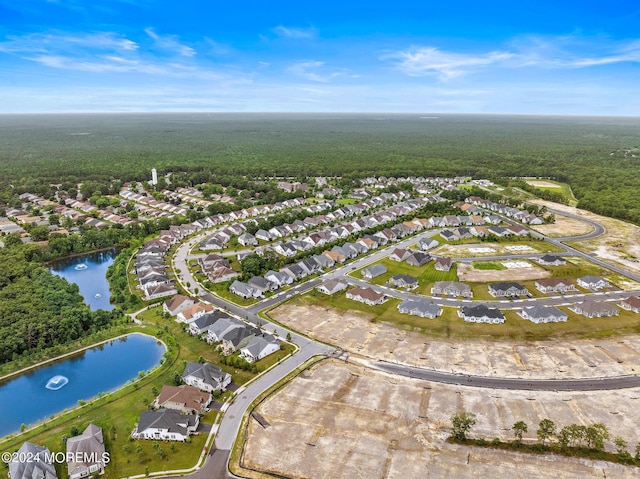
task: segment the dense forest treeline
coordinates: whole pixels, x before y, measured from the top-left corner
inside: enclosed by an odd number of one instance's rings
[[[106,327],[122,314],[117,311],[90,311],[79,292],[77,286],[53,274],[46,268],[42,266],[36,253],[37,246],[20,244],[0,249],[0,305],[0,364],[15,359],[22,355],[44,350],[53,346],[67,343]]]
[[[630,118],[560,117],[469,115],[441,115],[436,119],[425,120],[416,115],[180,114],[124,114],[116,115],[0,115],[0,168],[3,172],[0,191],[64,182],[109,181],[149,179],[152,166],[161,173],[184,173],[195,184],[213,175],[231,184],[247,175],[254,177],[292,176],[302,178],[311,175],[358,177],[373,175],[402,176],[415,175],[438,176],[467,175],[490,178],[521,176],[546,177],[569,183],[581,207],[600,213],[640,223],[640,206],[635,198],[640,185],[640,177],[628,173],[637,170],[639,160],[629,152],[640,145],[640,119]]]

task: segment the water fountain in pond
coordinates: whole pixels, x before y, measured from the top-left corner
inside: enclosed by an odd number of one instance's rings
[[[96,298],[100,298],[103,296],[99,293],[96,293],[94,297]]]
[[[85,270],[89,267],[85,264],[83,263],[79,263],[81,264],[76,265],[74,269],[79,271],[81,270]]]
[[[45,387],[50,390],[58,390],[65,386],[69,381],[67,377],[60,375],[56,375],[49,379]]]

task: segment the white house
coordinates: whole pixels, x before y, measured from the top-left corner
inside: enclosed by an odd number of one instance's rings
[[[240,349],[240,356],[249,362],[255,362],[279,350],[281,342],[271,335],[255,336],[246,346]]]
[[[231,382],[231,376],[223,371],[217,366],[207,363],[200,363],[189,361],[186,366],[181,379],[188,385],[194,386],[204,391],[212,392],[216,390],[224,391]]]
[[[133,439],[146,439],[159,440],[180,441],[184,442],[186,438],[195,432],[199,424],[199,416],[196,414],[181,414],[179,411],[171,409],[164,409],[157,411],[145,411],[141,412],[139,421],[132,433]]]

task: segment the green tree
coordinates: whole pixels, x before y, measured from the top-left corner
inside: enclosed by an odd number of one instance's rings
[[[609,434],[608,430],[604,424],[600,423],[595,423],[592,425],[587,427],[585,437],[587,446],[591,448],[599,451],[604,450],[604,441],[609,439]]]
[[[522,421],[519,421],[513,424],[512,428],[513,432],[516,439],[516,442],[519,446],[522,442],[522,437],[524,433],[528,432],[528,427],[526,423]]]
[[[621,456],[628,452],[627,450],[628,444],[626,440],[619,436],[615,437],[614,442],[616,449],[617,454]]]
[[[466,440],[467,435],[476,423],[476,415],[472,413],[464,412],[460,412],[452,415],[451,418],[451,435],[454,439],[462,441]]]
[[[543,446],[545,445],[545,441],[552,437],[556,434],[556,427],[555,423],[551,420],[546,418],[540,421],[538,429],[536,433],[538,438]]]

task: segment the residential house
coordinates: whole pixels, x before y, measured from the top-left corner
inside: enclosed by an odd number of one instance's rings
[[[189,307],[194,305],[198,301],[194,298],[192,298],[182,295],[176,295],[168,300],[163,304],[163,311],[171,315],[171,316],[175,316]]]
[[[104,473],[104,469],[108,461],[104,443],[102,429],[94,424],[89,424],[81,435],[68,438],[66,442],[67,464],[67,468],[70,479],[78,479],[88,477],[96,474],[100,475]]]
[[[529,295],[529,291],[524,286],[514,282],[502,282],[498,283],[493,283],[489,285],[488,289],[490,294],[495,297],[517,297],[527,295]]]
[[[245,299],[254,298],[259,298],[263,296],[262,292],[260,290],[256,289],[245,283],[236,280],[229,286],[229,291]]]
[[[199,302],[182,311],[176,315],[176,321],[186,323],[190,323],[194,321],[205,314],[213,311],[213,305],[206,303]]]
[[[311,275],[316,273],[321,272],[320,265],[312,258],[307,258],[298,262],[297,265],[303,269],[307,275]]]
[[[535,323],[563,322],[567,321],[568,315],[562,311],[555,307],[551,306],[536,305],[531,307],[526,307],[519,311],[520,316]]]
[[[365,288],[355,287],[346,292],[346,297],[350,299],[364,303],[370,305],[375,305],[384,303],[388,299],[386,295],[377,292],[371,288]]]
[[[593,290],[597,290],[605,288],[610,286],[609,282],[603,278],[599,276],[584,276],[577,279],[577,284],[582,287],[588,289]]]
[[[430,238],[424,238],[420,240],[419,240],[417,244],[420,249],[420,250],[425,251],[436,247],[439,243],[437,240]]]
[[[51,452],[44,446],[38,445],[28,442],[24,442],[17,452],[9,457],[12,459],[9,461],[5,458],[2,460],[9,466],[9,479],[57,479],[56,472],[51,460]]]
[[[250,234],[245,232],[239,236],[237,240],[240,245],[245,246],[252,246],[257,244],[257,240],[256,237]]]
[[[185,384],[194,386],[201,390],[211,392],[218,390],[224,391],[231,382],[231,376],[223,371],[217,366],[207,363],[201,363],[189,361],[186,366],[181,378]]]
[[[431,290],[431,295],[442,295],[447,296],[456,297],[460,296],[466,298],[472,298],[473,295],[471,287],[468,285],[460,282],[448,281],[436,281],[434,285]]]
[[[284,267],[280,271],[285,273],[289,275],[294,280],[298,280],[304,278],[307,274],[299,265],[295,264]]]
[[[267,292],[274,291],[278,289],[278,285],[262,277],[254,276],[248,281],[248,285],[253,288],[263,293]]]
[[[228,267],[223,266],[207,272],[206,275],[209,281],[214,284],[229,281],[241,275],[240,273]]]
[[[184,441],[197,430],[199,423],[199,415],[195,414],[181,414],[179,411],[171,409],[163,409],[158,411],[145,411],[141,412],[138,424],[132,433],[132,438],[137,439],[144,439],[170,441]]]
[[[365,278],[370,280],[383,274],[387,272],[387,268],[381,264],[374,264],[362,270],[361,275]]]
[[[640,297],[635,296],[631,296],[621,301],[618,305],[624,309],[632,311],[636,313],[640,312]]]
[[[424,265],[428,263],[433,258],[429,254],[415,251],[417,252],[410,253],[412,254],[406,259],[406,263],[410,265],[419,267]]]
[[[576,303],[568,308],[573,311],[584,316],[589,318],[598,317],[603,317],[618,316],[619,311],[615,305],[607,303],[603,301],[586,300],[580,303]]]
[[[259,240],[268,241],[272,241],[273,239],[273,235],[272,235],[267,231],[263,229],[259,229],[255,234],[255,238]]]
[[[174,284],[170,283],[163,283],[146,287],[144,290],[145,292],[144,300],[150,300],[168,296],[177,295],[178,291]]]
[[[334,294],[347,288],[348,285],[346,281],[341,280],[337,279],[329,279],[324,281],[321,285],[317,287],[317,290],[325,294],[330,295]]]
[[[462,306],[457,314],[467,322],[473,322],[495,324],[504,323],[505,319],[504,315],[499,309],[486,306],[481,304],[476,306]]]
[[[390,260],[401,262],[401,261],[405,261],[411,254],[411,250],[408,249],[396,248],[389,257]]]
[[[325,269],[332,268],[335,264],[335,262],[329,257],[325,255],[321,254],[317,255],[315,255],[312,257],[315,261],[320,267],[320,268]]]
[[[163,385],[160,393],[154,402],[154,408],[163,408],[176,410],[186,414],[193,413],[191,414],[205,413],[212,400],[212,394],[201,392],[197,387],[186,385],[175,386]]]
[[[566,260],[560,256],[556,255],[546,254],[537,260],[539,264],[549,266],[557,266],[566,264]]]
[[[417,278],[408,275],[402,274],[396,274],[391,277],[388,281],[390,285],[400,288],[405,288],[411,290],[417,288],[419,284]]]
[[[445,229],[440,232],[440,236],[446,241],[455,241],[459,238],[450,230]]]
[[[452,261],[450,257],[439,257],[435,259],[434,267],[436,270],[443,271],[450,271],[452,265]]]
[[[268,271],[264,276],[265,279],[275,284],[279,287],[292,284],[294,280],[291,276],[284,272]]]
[[[416,316],[429,318],[432,319],[442,314],[442,309],[437,305],[425,299],[420,299],[418,300],[405,300],[398,305],[398,311],[403,314],[407,314]]]
[[[240,349],[240,356],[251,363],[259,360],[275,352],[280,350],[281,341],[280,341],[271,335],[263,334],[252,338],[249,343]]]
[[[208,313],[201,315],[188,323],[189,333],[195,336],[203,334],[207,332],[209,328],[217,322],[221,317],[226,316],[219,311]]]
[[[571,292],[576,292],[577,290],[574,284],[570,280],[562,278],[543,278],[535,281],[535,285],[538,290],[544,293],[558,293],[565,294]]]

